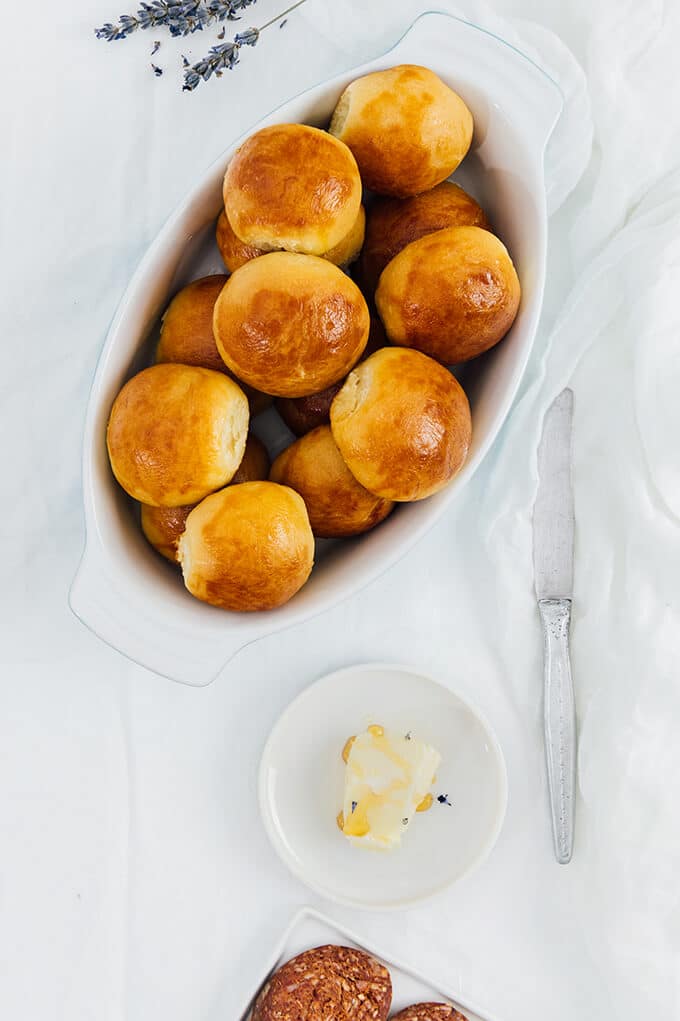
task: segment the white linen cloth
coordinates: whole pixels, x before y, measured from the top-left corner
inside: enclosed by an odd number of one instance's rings
[[[162,32],[138,33],[123,43],[95,42],[91,28],[116,16],[123,0],[87,0],[61,7],[39,0],[3,12],[2,280],[4,285],[0,422],[4,535],[0,662],[0,1013],[21,1020],[234,1021],[234,1009],[296,905],[311,901],[507,1021],[680,1017],[680,790],[679,465],[680,401],[680,86],[676,68],[680,10],[671,0],[503,1],[448,6],[530,51],[559,78],[569,97],[568,112],[548,153],[552,210],[548,285],[542,326],[514,411],[485,463],[446,517],[399,565],[355,598],[310,623],[245,648],[215,685],[201,691],[170,683],[126,661],[83,629],[68,612],[66,596],[84,539],[80,492],[80,439],[89,385],[110,317],[134,266],[170,210],[229,140],[290,95],[389,47],[426,5],[400,0],[308,0],[281,31],[273,25],[235,71],[187,96],[180,93],[179,52],[200,58],[216,33],[171,42]],[[478,703],[498,732],[507,758],[510,796],[505,830],[487,863],[446,895],[403,916],[352,913],[317,902],[277,861],[258,819],[255,786],[260,749],[274,720],[295,694],[323,672],[362,660],[406,661],[450,682]],[[544,774],[541,723],[542,648],[532,589],[530,520],[536,481],[535,455],[543,411],[567,382],[575,391],[576,590],[572,650],[581,737],[575,857],[568,869],[553,863]],[[286,4],[260,0],[240,24],[261,24]],[[153,38],[163,41],[153,60],[167,70],[156,80],[148,66]],[[583,75],[553,31],[573,48]]]

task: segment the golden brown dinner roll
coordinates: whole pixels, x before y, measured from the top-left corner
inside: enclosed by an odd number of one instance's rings
[[[280,249],[316,255],[329,251],[348,235],[355,225],[361,204],[362,185],[355,159],[347,147],[326,132],[302,124],[279,124],[262,129],[249,137],[234,155],[226,171],[223,190],[225,212],[235,234],[245,243],[267,251]]]
[[[230,486],[204,499],[190,512],[178,549],[185,585],[194,596],[213,605],[235,611],[250,611],[272,609],[286,602],[302,587],[311,572],[314,556],[314,541],[303,499],[291,489],[265,480]]]
[[[471,437],[471,418],[468,400],[459,383],[448,370],[421,353],[404,348],[383,348],[354,369],[333,402],[330,415],[332,432],[343,459],[356,479],[368,490],[388,500],[407,501],[423,499],[443,488],[464,464]]]
[[[335,396],[344,383],[343,379],[318,393],[298,398],[278,398],[274,403],[278,412],[289,429],[297,436],[302,436],[313,429],[330,421],[330,407]],[[368,340],[362,356],[362,360],[388,343],[381,321],[377,315],[370,314],[370,324]]]
[[[392,1021],[467,1021],[464,1015],[459,1012],[452,1005],[444,1003],[420,1003],[409,1006],[392,1017]]]
[[[332,1021],[386,1021],[391,1004],[392,987],[389,973],[385,967],[369,955],[357,949],[338,946],[322,946],[302,953],[285,964],[266,982],[255,1003],[250,1021]]]
[[[375,297],[377,307],[389,338],[393,343],[416,348],[446,364],[465,362],[491,348],[502,339],[514,321],[520,303],[520,284],[509,254],[500,240],[488,231],[473,226],[446,229],[426,236],[408,245],[391,261],[382,273]]]
[[[378,193],[404,197],[426,191],[445,179],[455,170],[469,149],[473,131],[472,115],[462,99],[431,71],[421,66],[404,64],[382,71],[373,72],[353,81],[342,94],[333,114],[329,132],[346,143],[356,158],[364,185]]]
[[[366,294],[374,295],[380,275],[385,267],[405,246],[423,236],[448,227],[472,225],[488,229],[488,224],[484,212],[479,204],[459,186],[449,181],[444,181],[431,190],[405,199],[386,197],[378,198],[370,207],[367,218],[365,240],[359,264],[360,285]]]
[[[225,366],[216,348],[212,327],[213,309],[218,296],[228,278],[221,273],[192,281],[175,295],[162,317],[160,338],[156,354],[156,362],[176,362],[225,372]]]
[[[215,302],[228,277],[222,274],[216,274],[193,281],[176,294],[162,317],[160,338],[155,359],[157,363],[174,362],[202,367],[230,374],[216,347],[212,326]],[[242,388],[249,401],[251,415],[255,417],[271,405],[271,398],[244,384]]]
[[[223,260],[228,270],[232,273],[247,262],[263,254],[262,249],[242,242],[233,231],[223,209],[218,218],[216,228],[216,242]]]
[[[133,497],[143,503],[161,506],[179,506],[195,502],[230,481],[242,460],[247,436],[249,415],[247,399],[238,385],[225,374],[193,366],[168,363],[155,365],[140,372],[126,383],[114,401],[107,428],[107,445],[112,469],[119,483]]]
[[[343,377],[356,362],[365,348],[369,330],[369,315],[366,303],[357,286],[337,267],[319,258],[287,252],[277,252],[264,255],[245,264],[229,278],[215,305],[213,327],[218,349],[227,367],[250,385],[273,395],[296,397],[318,392]]]
[[[141,504],[141,524],[142,530],[148,542],[165,558],[174,563],[178,563],[177,549],[179,540],[183,533],[188,515],[197,504],[191,504],[175,507],[164,507]]]
[[[305,503],[313,533],[320,537],[340,537],[356,535],[369,530],[386,518],[395,504],[367,491],[354,477],[345,464],[334,440],[329,426],[322,425],[297,440],[276,458],[271,469],[270,480],[290,487],[300,494]]]
[[[265,254],[264,250],[243,243],[233,231],[223,210],[217,221],[216,234],[216,241],[224,262],[230,272],[233,272],[248,261]],[[350,264],[357,259],[364,241],[366,214],[362,204],[352,230],[335,247],[320,256],[326,260],[340,266]]]
[[[179,540],[184,530],[187,517],[196,504],[191,504],[178,507],[158,507],[141,504],[141,527],[148,541],[159,553],[172,562],[178,562],[177,548]],[[258,480],[265,480],[268,476],[270,464],[266,448],[253,433],[248,433],[243,459],[229,485]]]

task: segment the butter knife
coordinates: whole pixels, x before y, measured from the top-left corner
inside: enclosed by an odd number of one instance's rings
[[[573,394],[572,389],[564,389],[546,412],[538,454],[539,483],[533,514],[533,555],[535,588],[544,636],[544,735],[555,855],[558,863],[569,864],[573,850],[576,745],[575,711],[569,648],[573,576],[574,512],[571,473]]]

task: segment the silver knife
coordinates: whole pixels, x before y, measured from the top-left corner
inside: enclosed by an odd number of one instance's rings
[[[544,634],[544,718],[545,746],[555,854],[558,863],[567,865],[573,855],[576,742],[575,710],[570,661],[569,642],[573,578],[574,512],[571,473],[573,391],[565,388],[546,412],[538,454],[539,483],[533,515],[533,551],[535,588]]]

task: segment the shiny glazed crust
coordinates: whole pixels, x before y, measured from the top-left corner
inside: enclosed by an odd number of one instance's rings
[[[172,562],[178,563],[177,549],[179,540],[185,528],[186,518],[196,504],[191,504],[179,507],[157,507],[141,504],[141,526],[146,538],[159,553]],[[242,461],[229,485],[251,481],[264,480],[268,477],[270,463],[266,448],[253,433],[249,432]]]
[[[282,966],[265,985],[255,1004],[251,1021],[350,1021],[385,1021],[388,1015],[392,996],[391,980],[387,969],[362,951],[347,947],[323,946],[301,954]]]
[[[227,275],[218,274],[195,280],[178,292],[170,303],[162,318],[160,337],[155,360],[160,363],[173,362],[202,367],[222,372],[227,371],[215,344],[212,327],[213,309],[218,296],[227,280]]]
[[[369,315],[365,300],[356,285],[338,268],[320,258],[277,251],[248,262],[229,278],[215,305],[213,327],[218,349],[227,366],[250,385],[273,395],[296,397],[316,393],[342,378],[357,361],[365,348],[369,331]]]
[[[241,388],[226,375],[198,367],[168,363],[155,365],[140,372],[126,383],[114,401],[107,429],[107,445],[112,469],[120,485],[133,497],[143,503],[164,506],[180,506],[195,502],[230,481],[243,457],[248,429],[248,402]]]
[[[356,159],[364,185],[377,193],[404,197],[426,191],[447,178],[456,168],[467,153],[472,139],[473,127],[472,115],[462,99],[426,67],[403,64],[390,69],[371,73],[355,80],[344,91],[333,114],[329,131],[348,145]]]
[[[268,251],[280,249],[317,255],[327,252],[342,241],[354,227],[361,206],[362,185],[355,159],[345,145],[324,131],[301,124],[281,124],[262,129],[254,134],[237,150],[226,171],[223,189],[225,211],[234,233],[245,243]]]
[[[471,438],[471,416],[467,398],[460,385],[447,369],[419,352],[401,348],[386,348],[377,352],[353,370],[331,406],[331,428],[342,457],[356,479],[368,490],[389,500],[408,501],[422,499],[442,489],[461,468],[466,458]]]
[[[330,408],[333,400],[344,383],[344,378],[317,393],[297,398],[279,398],[274,402],[276,409],[287,426],[296,436],[301,436],[321,425],[328,424],[330,420]],[[369,336],[361,360],[366,358],[375,351],[387,344],[387,340],[383,326],[378,316],[371,313],[370,318]]]
[[[404,199],[386,197],[378,198],[370,207],[367,218],[365,240],[359,263],[360,284],[366,294],[374,294],[380,275],[388,263],[409,243],[435,231],[456,226],[476,226],[488,229],[488,222],[480,205],[458,185],[448,181],[444,181],[428,192]]]
[[[304,585],[312,570],[314,555],[314,541],[304,503],[299,495],[289,488],[264,481],[230,486],[208,497],[192,510],[187,519],[185,530],[179,542],[179,557],[186,587],[194,596],[213,605],[234,611],[251,611],[272,609],[288,601]]]
[[[369,492],[356,480],[345,464],[334,440],[329,426],[323,425],[300,438],[278,456],[273,464],[270,475],[271,480],[288,486],[298,492],[305,502],[313,533],[320,537],[342,537],[355,535],[368,531],[387,517],[395,504]]]
[[[393,343],[416,348],[446,364],[455,364],[474,358],[499,342],[510,328],[516,316],[520,300],[520,284],[509,254],[499,239],[489,232],[477,227],[456,227],[430,234],[411,243],[398,254],[383,271],[375,297],[377,307],[389,338]]]
[[[247,262],[266,253],[261,249],[242,243],[232,229],[224,211],[221,211],[216,227],[216,242],[227,269],[232,273]],[[364,241],[366,214],[362,204],[352,230],[335,247],[326,252],[322,253],[320,257],[339,266],[348,265],[357,259]]]
[[[412,1005],[392,1017],[391,1021],[467,1021],[464,1015],[449,1004],[441,1003],[421,1003]]]

